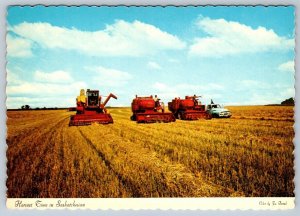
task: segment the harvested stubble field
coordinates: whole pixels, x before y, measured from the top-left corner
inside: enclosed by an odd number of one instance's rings
[[[115,108],[109,109],[114,119],[114,124],[108,125],[95,125],[76,127],[68,127],[69,116],[73,113],[63,110],[41,111],[8,111],[7,156],[7,194],[9,198],[29,198],[88,197],[92,198],[101,197],[188,197],[269,196],[294,196],[293,144],[294,132],[293,107],[269,106],[249,106],[247,107],[229,107],[233,113],[233,117],[229,119],[219,119],[192,121],[184,121],[178,120],[173,123],[138,124],[129,120],[131,113],[130,108]]]

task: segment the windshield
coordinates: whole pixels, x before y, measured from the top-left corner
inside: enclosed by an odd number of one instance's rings
[[[88,92],[88,97],[91,97],[89,96],[94,97],[98,97],[98,93],[96,92]]]
[[[222,107],[218,104],[214,104],[213,103],[212,108],[220,108]]]
[[[99,100],[98,92],[89,92],[87,93],[88,97],[88,105],[91,106],[97,106],[98,104],[98,98]]]

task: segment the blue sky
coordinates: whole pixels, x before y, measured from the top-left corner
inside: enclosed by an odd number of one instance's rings
[[[202,96],[202,103],[208,103],[212,98],[216,102],[227,105],[248,105],[278,103],[290,97],[294,97],[294,7],[174,7],[38,7],[24,7],[12,6],[8,8],[7,23],[7,108],[18,108],[27,103],[32,107],[62,107],[75,106],[75,99],[81,88],[99,89],[103,97],[111,92],[118,96],[118,100],[108,102],[112,106],[129,106],[135,95],[157,95],[166,103],[173,98],[196,94]]]

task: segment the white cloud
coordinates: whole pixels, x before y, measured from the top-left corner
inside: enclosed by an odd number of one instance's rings
[[[147,64],[150,69],[159,70],[161,70],[162,69],[160,65],[158,63],[151,61],[149,62],[147,63],[149,64]]]
[[[157,82],[152,85],[153,91],[165,102],[171,101],[174,97],[178,97],[183,98],[187,95],[192,95],[194,94],[203,96],[199,99],[205,104],[209,103],[211,98],[217,103],[228,100],[227,105],[259,105],[272,104],[279,103],[285,99],[295,96],[295,89],[290,87],[286,85],[282,85],[278,84],[272,85],[261,81],[253,80],[243,80],[238,82],[237,83],[234,89],[228,89],[224,86],[217,83],[209,83],[202,85],[194,85],[185,83],[172,85],[164,84],[166,83]],[[242,90],[247,92],[247,96],[240,98],[239,94],[243,95],[245,93],[238,92]],[[238,93],[238,94],[234,91],[235,89]],[[226,93],[226,97],[224,96]]]
[[[168,90],[169,91],[173,89],[170,89],[170,87],[163,83],[157,82],[153,84],[152,87],[157,90],[162,92]]]
[[[269,84],[261,81],[255,80],[242,80],[240,81],[239,81],[237,86],[237,90],[248,89],[269,89],[273,87]]]
[[[46,97],[41,98],[37,97],[28,97],[24,96],[22,97],[8,97],[6,103],[8,108],[19,108],[24,105],[28,104],[32,108],[41,107],[39,108],[48,107],[64,107],[75,106],[75,99],[74,97],[64,96],[60,96],[60,100],[57,100],[57,97],[48,96]]]
[[[48,73],[40,71],[36,71],[34,75],[34,78],[36,81],[50,83],[69,83],[73,81],[73,80],[69,73],[61,70],[57,70],[59,71],[48,72]]]
[[[238,22],[227,21],[223,19],[211,19],[207,17],[201,17],[197,23],[198,27],[208,34],[208,36],[200,38],[195,38],[194,43],[190,46],[189,51],[189,55],[194,55],[208,57],[221,57],[227,55],[232,55],[244,53],[252,53],[269,51],[280,50],[288,50],[294,48],[294,40],[279,36],[271,29],[269,30],[263,27],[259,27],[255,29],[249,26],[242,24]]]
[[[289,72],[294,73],[295,71],[294,65],[294,61],[290,61],[283,63],[278,66],[278,69],[281,71]]]
[[[94,82],[103,86],[110,86],[114,87],[121,86],[125,84],[131,79],[132,79],[132,75],[127,72],[110,68],[106,68],[101,66],[96,66],[98,67],[85,67],[86,70],[90,71],[93,75],[93,79],[92,79]]]
[[[274,93],[270,92],[266,92],[262,93],[252,93],[246,97],[242,99],[238,100],[234,100],[234,97],[233,97],[229,100],[233,100],[234,101],[229,101],[224,104],[225,105],[234,105],[232,106],[239,105],[263,105],[274,104],[278,104],[284,99],[279,96],[280,95],[275,95]]]
[[[87,55],[96,56],[137,56],[151,54],[164,50],[179,50],[185,48],[185,43],[175,36],[163,31],[156,27],[139,21],[135,21],[131,23],[122,20],[118,20],[113,25],[106,25],[105,29],[93,32],[89,31],[83,31],[73,28],[71,29],[62,27],[54,26],[48,23],[29,23],[25,22],[15,26],[10,27],[10,30],[22,37],[27,38],[39,44],[43,47],[50,48],[59,48],[69,50],[75,50]]]
[[[89,70],[88,78],[89,85],[83,81],[77,81],[72,78],[69,73],[61,70],[46,73],[41,71],[36,71],[33,77],[33,81],[22,80],[17,74],[8,70],[8,84],[6,89],[7,97],[7,108],[18,108],[25,104],[28,104],[33,107],[60,107],[75,106],[75,101],[76,97],[79,93],[80,89],[86,89],[91,87],[92,81],[98,86],[119,86],[124,84],[133,77],[130,74],[126,72],[108,68],[100,67],[92,67],[90,68],[84,68]],[[122,87],[120,92],[113,92],[117,95],[122,95]]]
[[[153,87],[159,90],[159,91],[172,90],[172,89],[177,90],[199,91],[214,90],[222,90],[225,88],[221,85],[216,83],[209,83],[202,85],[195,85],[184,83],[179,84],[171,86],[169,86],[163,83],[157,82],[153,84]]]
[[[7,79],[8,83],[6,88],[7,98],[7,108],[17,108],[25,103],[32,103],[28,105],[43,106],[48,106],[52,107],[59,106],[63,106],[63,104],[75,105],[75,99],[78,94],[80,89],[87,87],[86,83],[81,81],[74,81],[68,76],[66,72],[58,71],[51,73],[46,73],[38,71],[35,74],[35,80],[31,81],[27,81],[18,76],[16,73],[10,70],[7,70]],[[60,75],[70,82],[60,82],[60,80],[56,81],[53,76],[56,75]]]
[[[22,83],[22,82],[19,77],[16,73],[14,73],[8,69],[7,70],[7,79],[6,77],[7,81],[7,85],[13,85]]]
[[[23,38],[18,37],[14,37],[9,34],[7,34],[6,43],[7,41],[7,55],[13,57],[30,57],[32,56],[32,52],[31,49],[32,45],[31,41],[28,40]]]
[[[193,85],[184,83],[180,84],[172,85],[168,85],[164,83],[158,82],[157,82],[152,85],[152,87],[154,90],[163,101],[171,101],[174,97],[179,97],[183,98],[188,95],[193,95],[195,94],[202,97],[202,100],[206,101],[206,102],[210,100],[211,98],[216,99],[220,98],[223,96],[217,91],[225,89],[222,85],[215,83],[210,83],[202,85]]]
[[[218,90],[222,90],[225,88],[222,85],[214,83],[207,83],[203,85],[197,85],[187,84],[183,83],[185,84],[180,84],[176,85],[176,88],[184,90],[200,92],[209,90],[210,91]]]
[[[287,88],[280,93],[280,94],[283,99],[287,99],[291,97],[295,97],[295,88]]]
[[[49,83],[31,82],[27,82],[25,81],[20,84],[17,85],[7,86],[7,94],[10,95],[19,96],[23,95],[39,97],[55,96],[68,95],[73,95],[73,94],[77,95],[80,89],[86,87],[86,84],[83,82],[74,82],[70,84],[69,83],[63,84]]]
[[[249,97],[248,102],[246,99],[244,102],[245,104],[250,105],[265,105],[270,104],[279,103],[280,98],[274,98],[274,96],[269,94],[258,94],[254,93]]]
[[[171,58],[170,59],[169,57],[168,62],[173,63],[180,63],[179,59]]]
[[[247,92],[248,96],[243,99],[243,101],[241,101],[237,104],[244,105],[259,105],[274,104],[278,104],[282,102],[284,100],[291,97],[294,97],[295,92],[294,88],[290,88],[289,85],[275,84],[270,84],[265,82],[254,80],[243,80],[238,82],[237,83],[236,87],[237,88],[233,89],[240,93],[240,91]],[[233,104],[235,103],[231,103],[229,104]]]
[[[275,104],[279,104],[284,100],[293,96],[290,94],[288,94],[288,95],[284,93],[284,94],[277,95],[272,92],[268,92],[266,93],[261,94],[253,93],[249,98],[249,99],[244,101],[243,104],[248,105],[260,105]],[[290,91],[289,93],[291,93]]]

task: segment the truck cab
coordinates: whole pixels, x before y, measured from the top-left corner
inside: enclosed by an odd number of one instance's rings
[[[207,111],[213,116],[211,117],[218,118],[230,118],[232,114],[231,113],[229,110],[223,107],[218,104],[211,104],[207,105]]]

